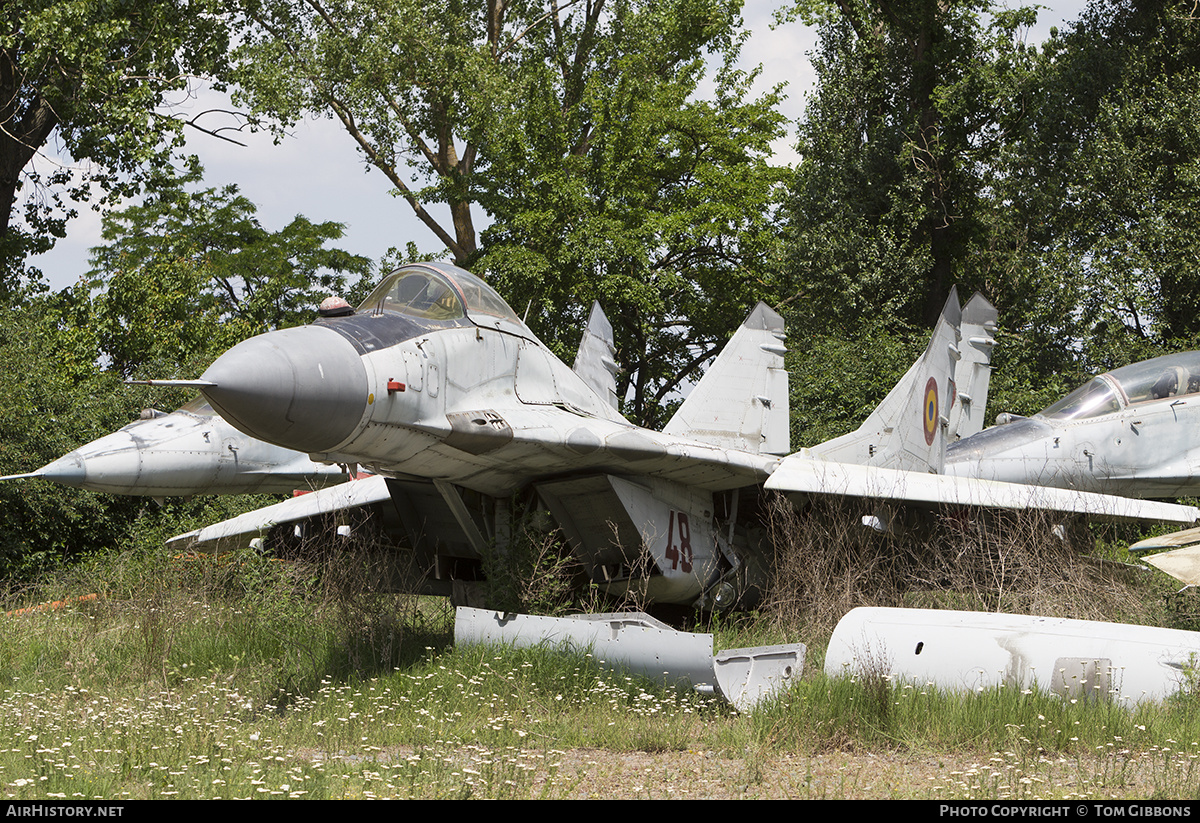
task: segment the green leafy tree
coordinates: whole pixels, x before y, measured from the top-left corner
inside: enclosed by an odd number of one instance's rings
[[[1033,110],[1034,125],[1020,149],[1038,184],[1024,207],[1033,226],[1029,255],[1053,262],[1068,274],[1063,285],[1076,299],[1082,358],[1089,370],[1111,368],[1170,349],[1193,348],[1200,342],[1200,240],[1194,228],[1200,221],[1200,21],[1189,3],[1095,0],[1068,32],[1050,39],[1044,48],[1039,107]]]
[[[318,302],[332,291],[354,298],[354,286],[369,287],[370,261],[327,246],[342,235],[340,224],[313,224],[300,216],[278,233],[265,230],[255,217],[255,207],[232,187],[185,192],[186,185],[200,181],[198,168],[191,175],[154,188],[145,202],[106,216],[105,233],[111,244],[95,250],[93,279],[59,293],[27,296],[0,321],[0,368],[16,378],[0,404],[0,474],[27,473],[130,422],[144,405],[171,410],[189,398],[187,392],[122,385],[124,376],[197,375],[219,353],[250,334],[310,320]],[[61,487],[42,479],[0,484],[0,575],[17,576],[85,554],[124,545],[136,528],[172,534],[192,529],[197,518],[221,519],[243,506],[256,507],[267,502],[262,498],[225,500],[211,506],[174,501],[163,506],[138,498],[114,496]]]
[[[0,366],[7,375],[16,375],[0,402],[0,475],[30,472],[88,441],[121,427],[135,416],[144,392],[127,392],[115,375],[103,373],[97,366],[98,344],[88,327],[89,309],[86,289],[74,289],[58,294],[29,298],[0,317]],[[123,533],[126,522],[141,502],[60,487],[45,481],[12,481],[0,484],[0,575],[54,564],[71,555],[113,546]]]
[[[282,132],[307,112],[333,115],[458,263],[492,278],[517,309],[537,305],[529,321],[561,353],[572,351],[591,299],[603,299],[616,328],[633,415],[648,423],[661,416],[658,403],[731,332],[758,296],[770,298],[768,225],[777,175],[766,165],[767,143],[782,130],[773,95],[745,104],[746,80],[730,68],[740,40],[737,0],[523,0],[458,0],[447,4],[420,0],[243,0],[244,28],[236,62],[242,101]],[[707,55],[722,67],[715,102],[694,100]],[[484,211],[493,223],[480,243],[478,225]]]
[[[66,221],[75,213],[71,203],[88,201],[94,186],[104,193],[100,202],[136,192],[144,180],[161,175],[181,137],[184,122],[162,109],[166,94],[186,92],[193,76],[219,71],[227,50],[228,39],[217,3],[206,0],[116,0],[110,3],[99,0],[8,0],[0,9],[0,144],[0,288],[12,290],[27,255],[46,250],[65,233]],[[32,162],[55,136],[62,151],[83,166],[77,173],[49,161],[37,169]]]
[[[928,343],[928,333],[877,321],[852,332],[819,333],[804,338],[802,344],[789,351],[786,360],[789,376],[792,448],[809,447],[848,433],[867,417],[884,396],[901,378]]]
[[[267,231],[256,218],[256,207],[233,186],[185,191],[200,180],[199,167],[157,188],[140,204],[106,216],[103,229],[108,245],[93,249],[92,286],[104,288],[95,300],[95,327],[101,351],[111,360],[111,368],[124,375],[167,369],[197,372],[220,352],[252,334],[311,321],[321,300],[333,293],[354,300],[370,283],[370,260],[327,245],[343,237],[343,225],[331,222],[315,224],[300,215],[278,232]]]
[[[972,0],[841,0],[835,3],[802,2],[792,12],[821,25],[821,47],[814,60],[819,82],[800,128],[800,164],[787,203],[788,273],[794,280],[795,306],[818,306],[820,311],[792,310],[788,320],[800,331],[800,356],[830,337],[861,341],[860,354],[838,352],[838,396],[863,397],[863,415],[888,388],[885,383],[864,395],[855,380],[875,381],[885,365],[866,346],[883,331],[909,341],[924,337],[954,284],[963,298],[980,288],[999,307],[1002,330],[994,361],[993,406],[1029,413],[1074,386],[1085,372],[1078,355],[1086,330],[1081,314],[1081,284],[1067,272],[1068,253],[1047,243],[1052,216],[1062,203],[1063,186],[1049,169],[1061,160],[1044,140],[1053,118],[1064,116],[1061,95],[1051,95],[1053,58],[1023,42],[1023,30],[1035,21],[1034,8],[1003,10]],[[837,417],[812,421],[814,429],[827,432]],[[905,347],[883,346],[902,357]]]
[[[530,306],[529,321],[542,338],[569,359],[593,300],[600,300],[614,326],[621,372],[617,384],[628,415],[645,425],[658,426],[669,418],[671,394],[715,354],[758,300],[778,301],[775,208],[786,170],[769,165],[770,142],[783,132],[775,94],[751,103],[743,102],[751,77],[733,70],[736,48],[728,49],[713,102],[692,100],[701,69],[698,54],[692,65],[666,69],[649,50],[625,56],[617,72],[623,80],[613,89],[605,73],[590,74],[580,95],[596,102],[587,119],[567,131],[545,111],[556,109],[553,63],[543,63],[542,97],[529,96],[502,142],[490,147],[492,189],[480,199],[496,217],[484,234],[484,251],[476,266],[520,308]],[[571,145],[586,129],[591,146],[586,154],[573,153]],[[641,20],[661,36],[671,21]],[[654,83],[636,82],[636,78],[661,74]]]
[[[520,95],[509,83],[510,54],[541,9],[536,3],[404,0],[241,0],[241,44],[235,52],[238,95],[253,112],[265,117],[280,136],[309,112],[334,117],[341,123],[369,163],[379,169],[416,214],[461,265],[478,250],[472,191],[488,123],[498,109]],[[440,202],[449,208],[449,221],[429,209]]]
[[[986,242],[975,245],[966,270],[981,272],[987,291],[999,307],[1003,331],[996,352],[992,394],[994,408],[1026,414],[1036,412],[1095,373],[1198,344],[1196,258],[1197,170],[1200,166],[1200,96],[1197,92],[1200,66],[1200,26],[1187,4],[1097,0],[1064,32],[1055,31],[1039,50],[1020,49],[1021,71],[995,74],[1008,80],[993,97],[1005,142],[986,168],[979,214]]]
[[[0,475],[28,473],[87,443],[130,423],[144,406],[172,409],[187,398],[187,392],[124,385],[118,374],[101,368],[101,345],[93,315],[92,297],[86,284],[59,293],[34,295],[0,316],[0,370],[18,377],[0,399]],[[35,579],[40,572],[91,554],[146,544],[147,535],[175,535],[275,501],[271,496],[226,496],[188,501],[173,498],[160,503],[144,498],[105,494],[61,486],[39,479],[0,482],[0,577],[9,587]]]
[[[830,4],[817,0],[796,4],[793,14],[820,25],[820,49],[814,59],[819,84],[801,124],[799,150],[802,156],[790,200],[790,265],[802,297],[828,310],[820,322],[834,321],[847,328],[878,314],[929,327],[935,322],[951,286],[983,286],[989,274],[976,252],[988,242],[989,231],[983,203],[1010,129],[1011,87],[1030,70],[1030,61],[1016,35],[1034,19],[1032,9],[998,12],[979,0],[844,0]],[[988,29],[980,23],[983,12],[992,14]]]

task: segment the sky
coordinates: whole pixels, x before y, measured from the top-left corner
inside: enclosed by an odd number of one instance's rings
[[[258,207],[258,218],[267,231],[278,231],[300,213],[313,222],[336,221],[346,225],[346,236],[334,245],[377,261],[392,247],[403,249],[409,240],[428,253],[442,248],[431,232],[414,218],[406,201],[389,194],[391,186],[381,173],[369,167],[339,123],[328,119],[310,119],[297,125],[291,136],[278,144],[266,133],[237,135],[244,148],[191,130],[185,151],[198,155],[205,169],[204,186],[218,188],[233,183]],[[742,14],[751,36],[742,51],[743,68],[763,67],[753,93],[754,97],[781,82],[787,84],[782,112],[793,124],[788,137],[775,143],[774,163],[790,165],[798,159],[793,146],[795,123],[803,114],[805,99],[815,80],[809,57],[816,46],[816,31],[797,22],[772,28],[775,3],[748,0]],[[100,215],[84,207],[68,227],[68,234],[51,252],[32,258],[55,290],[74,284],[89,268],[88,249],[102,243]],[[1051,28],[1076,20],[1085,0],[1050,0],[1026,38],[1030,44],[1043,41]],[[208,107],[231,107],[213,92],[204,90],[188,106],[196,112]],[[51,155],[41,163],[63,162]]]

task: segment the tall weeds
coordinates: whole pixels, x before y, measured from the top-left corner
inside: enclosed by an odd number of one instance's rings
[[[816,498],[800,511],[780,496],[769,504],[768,527],[774,550],[774,580],[763,609],[774,623],[799,631],[809,642],[824,642],[842,615],[858,606],[901,606],[1029,613],[1085,619],[1115,619],[1148,620],[1154,610],[1122,564],[1101,561],[1090,554],[1087,528],[1076,526],[1064,530],[1052,515],[1034,511],[1007,513],[973,510],[895,524],[890,533],[880,533],[861,524],[861,508],[831,499]]]
[[[83,686],[95,681],[141,683],[147,688],[170,688],[183,676],[199,672],[228,671],[257,705],[278,704],[281,695],[313,692],[324,678],[371,677],[419,657],[430,642],[443,642],[449,631],[445,608],[422,606],[404,554],[368,536],[358,539],[333,536],[308,541],[284,558],[245,549],[222,555],[177,556],[160,546],[97,556],[9,602],[9,609],[57,599],[63,608],[44,608],[22,618],[11,617],[0,641],[0,677],[12,678],[50,669],[51,681]],[[27,647],[31,644],[48,663],[31,671]],[[97,594],[96,599],[75,607],[74,600],[80,594]],[[91,619],[77,619],[83,610]]]

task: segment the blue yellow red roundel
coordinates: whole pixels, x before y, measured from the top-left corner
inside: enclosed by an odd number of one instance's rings
[[[923,417],[925,441],[927,445],[932,445],[936,431],[938,416],[938,395],[936,378],[930,377],[926,385],[923,404]]]

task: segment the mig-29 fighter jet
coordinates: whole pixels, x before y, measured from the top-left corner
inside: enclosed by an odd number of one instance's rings
[[[656,603],[722,605],[739,599],[746,566],[762,563],[764,548],[755,539],[761,489],[861,499],[868,513],[878,501],[899,505],[1034,508],[1101,516],[1194,523],[1200,512],[1188,507],[940,475],[955,397],[954,368],[960,354],[960,308],[953,292],[924,355],[857,433],[790,456],[783,318],[760,302],[661,433],[634,426],[620,416],[602,369],[570,369],[547,349],[490,286],[466,271],[441,263],[407,265],[388,276],[353,314],[254,337],[228,350],[196,381],[166,381],[198,387],[223,418],[255,438],[309,454],[313,461],[365,466],[377,476],[306,495],[177,538],[180,542],[207,545],[248,538],[278,524],[390,502],[421,565],[437,584],[465,573],[493,546],[501,553],[520,516],[547,510],[598,587],[618,595],[633,587]]]
[[[205,494],[288,493],[294,490],[317,488],[349,480],[349,474],[339,466],[312,462],[305,454],[250,438],[217,416],[204,398],[200,396],[171,414],[147,408],[141,418],[113,433],[93,441],[32,472],[7,476],[0,480],[41,478],[63,485],[113,494],[159,498]]]
[[[948,446],[945,473],[957,476],[1085,490],[1138,498],[1169,498],[1200,495],[1200,351],[1170,354],[1103,373],[1030,418],[1001,414],[1003,423]]]

